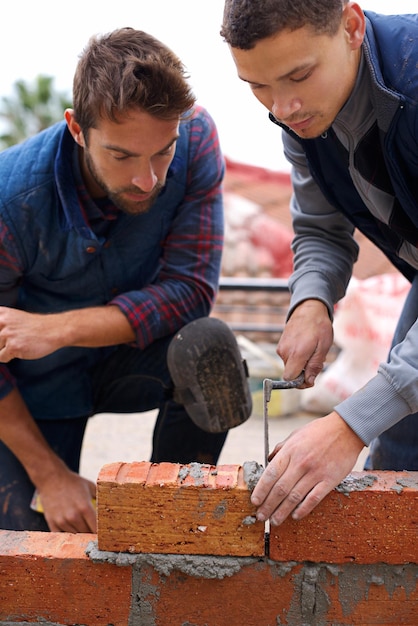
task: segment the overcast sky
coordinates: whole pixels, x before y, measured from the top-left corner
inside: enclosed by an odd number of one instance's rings
[[[251,94],[249,88],[238,79],[227,46],[219,36],[224,0],[119,0],[115,3],[101,0],[72,0],[64,4],[55,0],[9,0],[2,8],[2,26],[0,40],[1,71],[0,76],[0,96],[10,95],[14,81],[21,79],[31,81],[38,73],[55,77],[55,87],[70,94],[73,74],[79,54],[92,34],[104,33],[119,27],[130,26],[149,32],[171,47],[183,61],[190,75],[192,84],[199,101],[207,107],[217,124],[224,153],[231,159],[280,171],[289,169],[281,151],[280,131],[269,122],[266,111]],[[364,8],[385,14],[417,12],[417,0],[365,0],[359,4]]]

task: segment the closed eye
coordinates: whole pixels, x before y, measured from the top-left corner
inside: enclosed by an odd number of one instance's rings
[[[158,153],[159,156],[170,156],[172,154],[173,150],[173,146],[170,146],[170,148],[161,152]]]
[[[312,71],[314,70],[308,70],[310,71],[306,72],[301,76],[295,76],[289,77],[292,82],[299,83],[304,81],[308,79],[312,74]]]
[[[111,148],[108,148],[108,153],[111,158],[117,161],[122,161],[132,157],[132,156],[136,156],[127,151],[121,150],[113,147],[109,147]]]
[[[266,87],[266,85],[260,84],[249,83],[249,85],[252,91],[255,91],[260,90]]]

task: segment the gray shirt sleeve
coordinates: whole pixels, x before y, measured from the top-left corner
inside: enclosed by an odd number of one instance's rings
[[[293,191],[290,208],[295,236],[292,245],[294,256],[294,270],[289,282],[291,297],[290,314],[297,305],[304,300],[313,298],[323,301],[327,308],[332,319],[334,305],[343,297],[352,274],[352,268],[358,256],[358,246],[353,237],[354,227],[343,214],[330,205],[311,176],[302,147],[296,140],[284,132],[283,141],[285,154],[292,167],[291,172]]]
[[[418,365],[418,354],[416,348],[418,340],[418,321],[416,321],[409,330],[404,340],[398,344],[392,349],[388,362],[380,364],[377,375],[368,382],[364,387],[334,408],[346,422],[367,445],[376,437],[411,413],[418,413],[418,383],[417,379]]]

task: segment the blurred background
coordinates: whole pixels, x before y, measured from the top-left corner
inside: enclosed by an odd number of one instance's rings
[[[216,120],[224,152],[230,159],[279,171],[288,171],[288,166],[282,154],[280,131],[272,126],[263,107],[255,100],[247,86],[238,80],[228,49],[219,34],[225,0],[119,0],[116,4],[95,0],[73,0],[63,5],[55,0],[22,1],[5,3],[2,8],[2,33],[0,39],[1,72],[0,77],[0,98],[11,95],[16,80],[32,81],[39,74],[54,77],[54,88],[71,96],[72,78],[79,54],[92,34],[107,32],[119,27],[130,26],[150,32],[172,48],[183,61],[191,77],[191,82],[199,101],[207,107]],[[416,12],[416,0],[365,0],[359,3],[363,8],[388,14]]]

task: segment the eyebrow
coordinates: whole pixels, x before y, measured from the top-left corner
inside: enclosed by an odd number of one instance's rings
[[[103,144],[103,148],[124,154],[126,156],[136,157],[141,155],[116,145],[112,144]],[[158,150],[156,154],[163,152],[169,149],[178,139],[180,135],[176,135],[168,144],[159,150]]]

